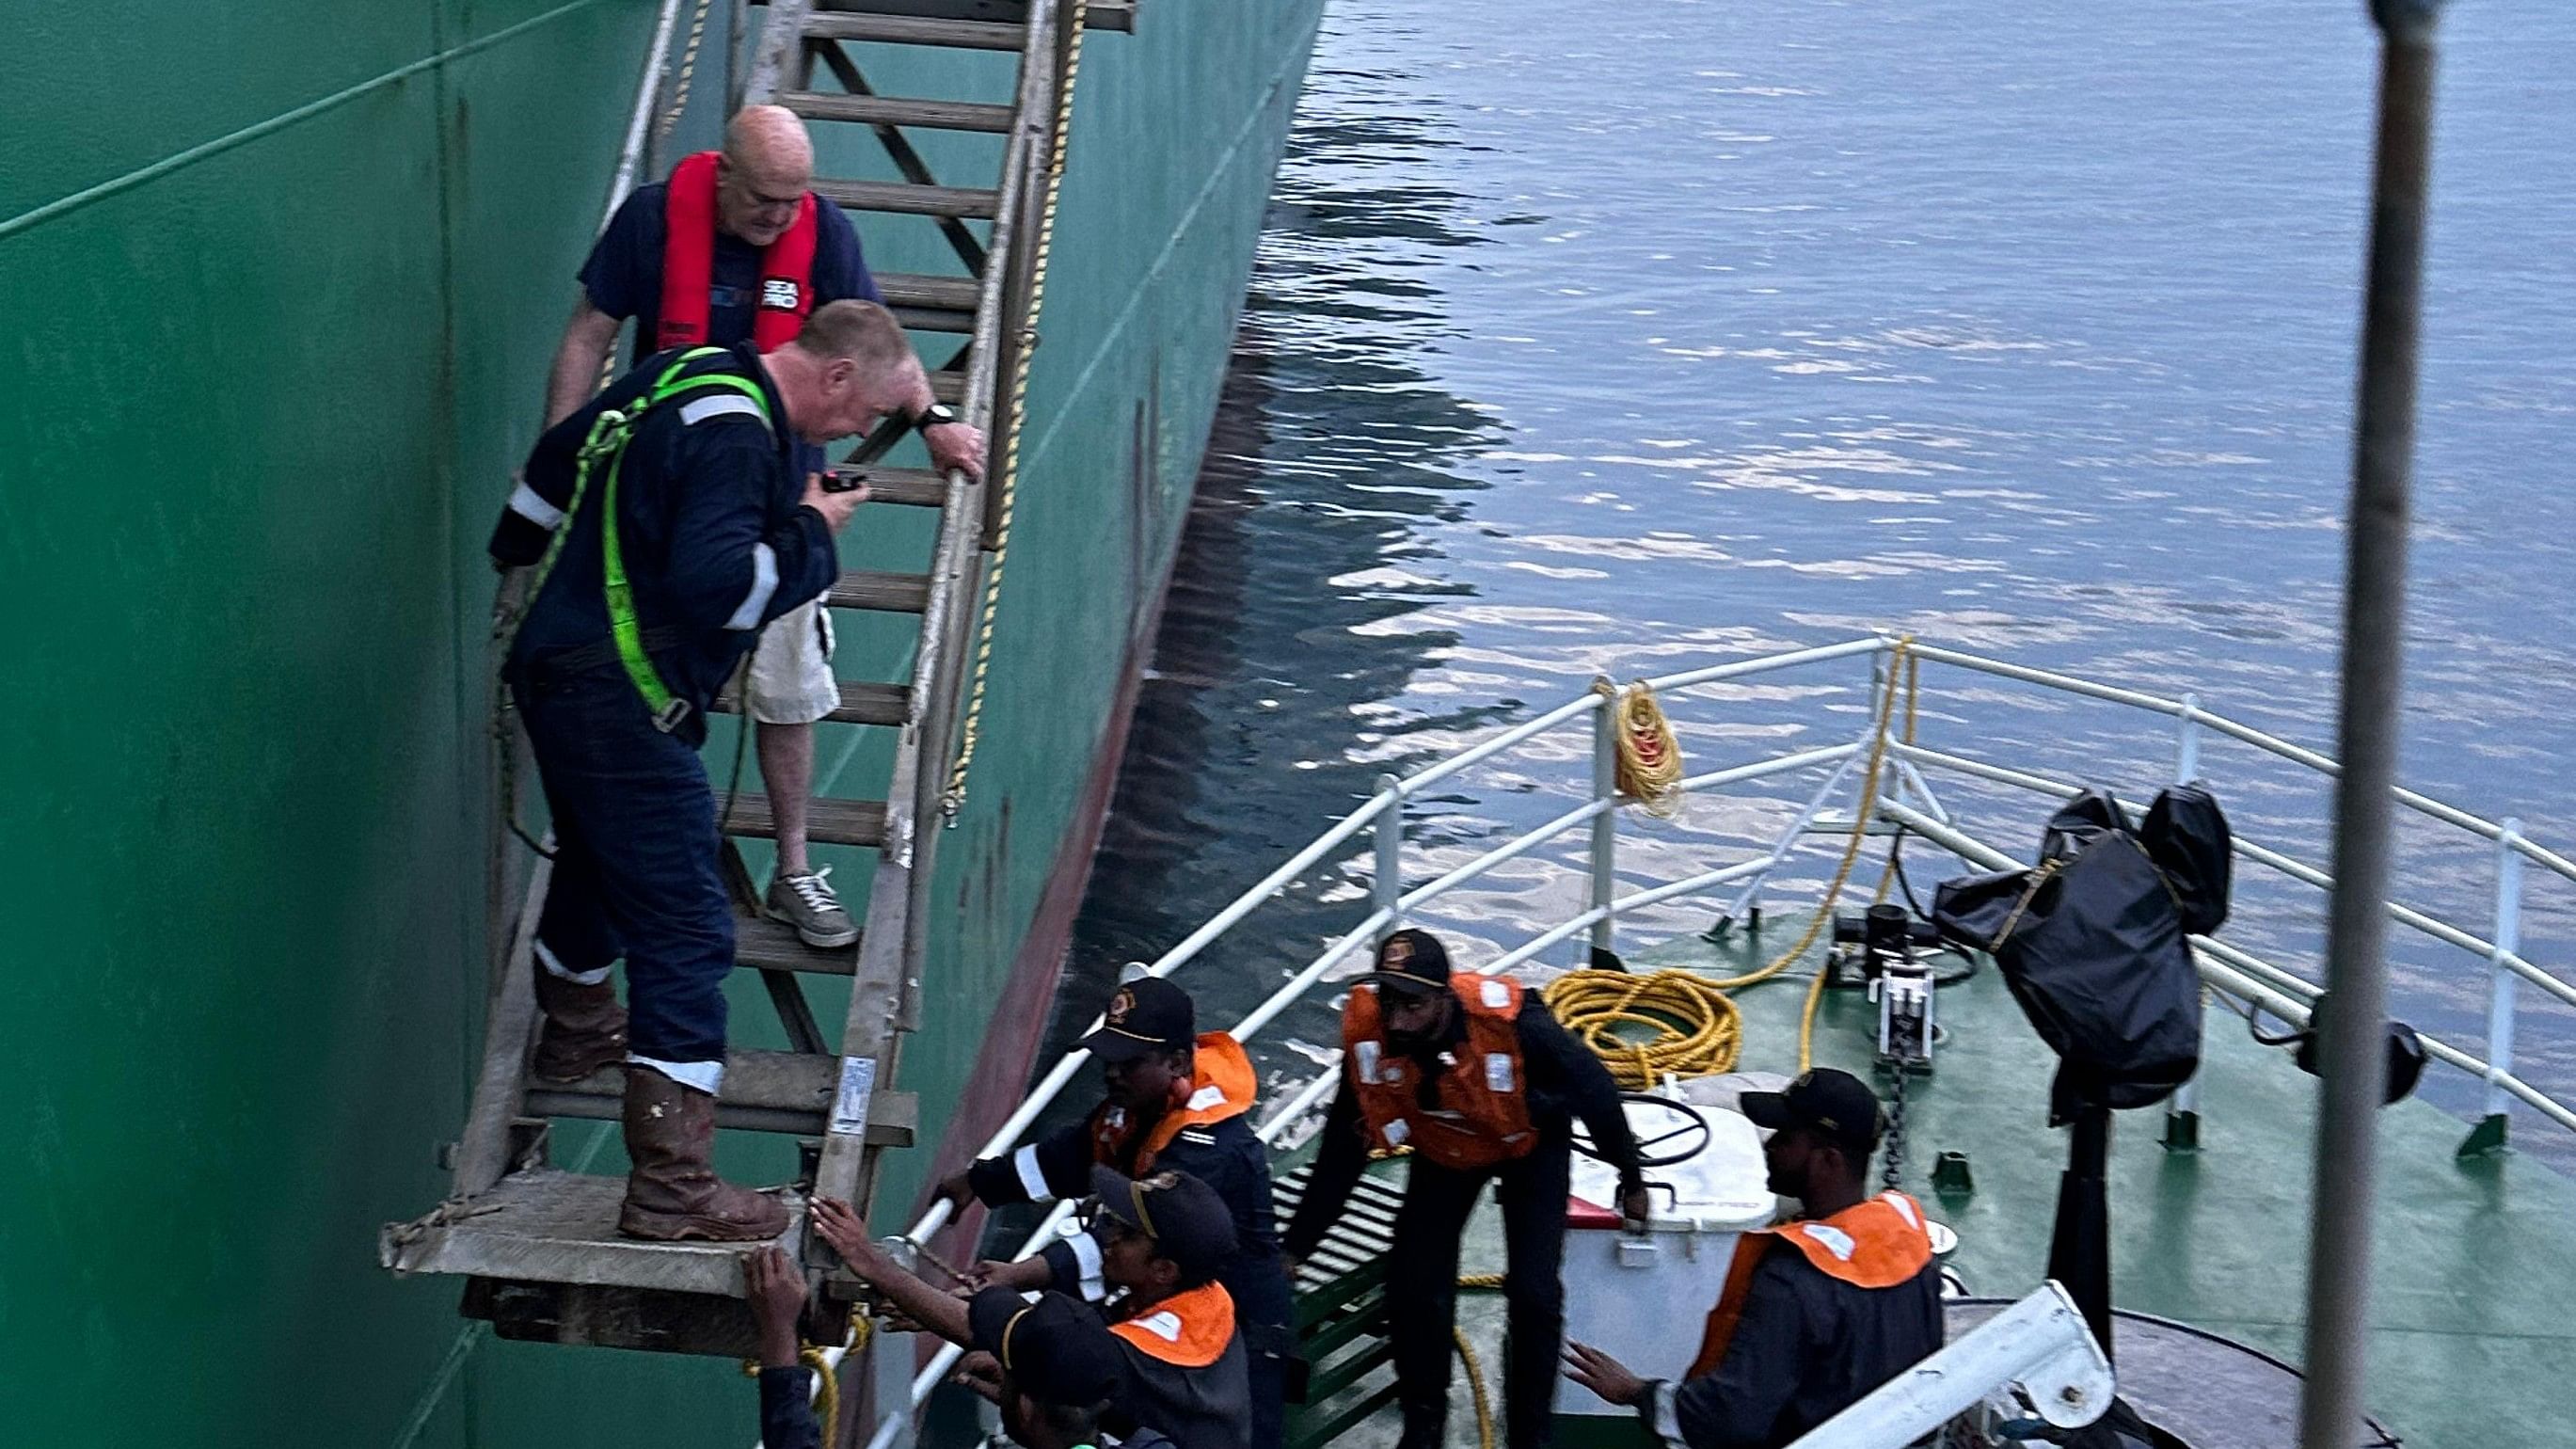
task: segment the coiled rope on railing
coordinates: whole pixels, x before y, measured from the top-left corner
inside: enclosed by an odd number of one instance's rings
[[[1066,62],[1053,129],[1027,309],[1012,360],[1010,424],[1001,440],[1001,463],[995,485],[998,495],[992,557],[981,600],[973,671],[960,727],[957,754],[939,802],[944,822],[953,827],[963,810],[969,772],[979,741],[1003,581],[1006,570],[1019,475],[1023,413],[1029,380],[1029,360],[1035,350],[1064,171],[1086,18],[1080,0],[1068,5]]]
[[[1686,796],[1680,788],[1683,778],[1683,759],[1672,727],[1649,685],[1640,679],[1621,691],[1605,678],[1596,680],[1592,691],[1604,697],[1614,749],[1614,787],[1650,814],[1667,819],[1679,813]]]
[[[1778,977],[1803,957],[1823,932],[1859,858],[1877,802],[1894,710],[1901,690],[1905,698],[1905,729],[1910,742],[1916,718],[1917,671],[1910,634],[1893,644],[1853,819],[1835,875],[1797,942],[1762,967],[1733,977],[1715,978],[1671,969],[1642,976],[1619,970],[1585,969],[1564,974],[1542,988],[1541,997],[1561,1023],[1599,1056],[1625,1090],[1650,1090],[1664,1078],[1714,1075],[1733,1070],[1741,1055],[1741,1016],[1728,993]],[[1797,1066],[1802,1073],[1812,1064],[1813,1027],[1828,973],[1819,968],[1802,1009]],[[1640,1044],[1619,1035],[1621,1025],[1650,1028],[1653,1037]]]

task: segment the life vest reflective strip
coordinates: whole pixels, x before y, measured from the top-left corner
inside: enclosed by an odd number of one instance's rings
[[[1110,1332],[1157,1360],[1184,1368],[1204,1367],[1217,1361],[1236,1335],[1235,1305],[1229,1293],[1215,1281],[1161,1300],[1135,1315],[1110,1326]]]
[[[717,172],[720,152],[704,151],[684,158],[673,170],[665,195],[662,285],[657,317],[656,350],[708,343],[716,234],[718,225]],[[795,219],[763,252],[752,342],[764,354],[795,338],[812,306],[812,273],[817,244],[817,201],[810,191],[800,198]]]
[[[1417,1062],[1386,1044],[1377,986],[1365,982],[1354,987],[1345,1008],[1343,1026],[1346,1065],[1367,1130],[1382,1151],[1406,1146],[1444,1167],[1468,1171],[1527,1156],[1538,1145],[1527,1102],[1525,1073],[1515,1024],[1524,998],[1519,984],[1501,976],[1470,975],[1452,978],[1448,989],[1462,1010],[1467,1034],[1453,1064],[1438,1076],[1439,1112],[1421,1107]]]
[[[1131,1165],[1121,1158],[1136,1130],[1125,1109],[1106,1104],[1095,1113],[1092,1124],[1094,1161],[1118,1168],[1125,1175],[1138,1178],[1151,1173],[1156,1155],[1186,1128],[1212,1124],[1245,1113],[1258,1098],[1257,1074],[1240,1042],[1226,1032],[1201,1034],[1193,1042],[1194,1062],[1192,1078],[1175,1081],[1171,1103],[1146,1132]]]
[[[1803,1220],[1746,1233],[1739,1240],[1720,1299],[1707,1317],[1701,1348],[1685,1377],[1696,1378],[1717,1371],[1740,1321],[1755,1273],[1765,1255],[1779,1245],[1796,1249],[1826,1275],[1868,1290],[1894,1287],[1913,1279],[1933,1258],[1932,1246],[1920,1205],[1903,1193],[1889,1191],[1822,1220]]]
[[[657,404],[692,393],[717,388],[737,395],[708,415],[746,411],[774,432],[764,394],[756,381],[727,371],[681,376],[695,362],[729,355],[721,348],[695,348],[674,359],[644,394],[625,409],[603,408],[596,416],[578,454],[570,496],[532,578],[527,597],[533,599],[549,577],[582,506],[593,471],[605,458],[608,472],[603,486],[601,534],[605,603],[619,660],[650,711],[656,728],[667,733],[685,719],[689,706],[670,691],[647,655],[623,559],[617,503],[623,455],[637,425]]]

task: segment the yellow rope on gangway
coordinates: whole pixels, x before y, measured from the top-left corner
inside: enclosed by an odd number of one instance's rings
[[[959,732],[958,748],[939,806],[946,823],[954,827],[964,805],[969,771],[978,745],[1015,506],[1020,461],[1021,423],[1028,386],[1030,357],[1038,343],[1037,325],[1042,308],[1068,143],[1086,16],[1082,0],[1071,0],[1063,6],[1069,28],[1066,65],[1054,122],[1027,311],[1012,362],[1010,425],[1001,441],[1001,464],[996,485],[999,490],[991,564],[985,578],[971,684]]]

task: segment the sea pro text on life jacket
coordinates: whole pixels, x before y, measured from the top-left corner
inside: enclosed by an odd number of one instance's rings
[[[1193,1074],[1187,1081],[1175,1081],[1172,1103],[1140,1136],[1126,1109],[1106,1104],[1092,1118],[1094,1161],[1114,1167],[1131,1178],[1150,1174],[1156,1157],[1184,1129],[1212,1124],[1247,1112],[1257,1097],[1257,1075],[1240,1042],[1226,1032],[1197,1035],[1193,1044]],[[1123,1158],[1133,1142],[1134,1162]]]
[[[719,217],[717,201],[718,151],[704,151],[685,158],[673,169],[665,201],[665,239],[656,349],[704,344],[708,339],[714,254]],[[816,199],[809,191],[800,199],[794,222],[763,251],[752,341],[765,354],[797,336],[812,305],[812,273],[817,241]]]
[[[1686,1376],[1694,1379],[1715,1371],[1724,1358],[1749,1295],[1754,1274],[1767,1253],[1784,1246],[1799,1251],[1819,1272],[1865,1289],[1893,1288],[1914,1278],[1930,1262],[1934,1252],[1920,1205],[1902,1192],[1888,1191],[1827,1218],[1798,1221],[1746,1233],[1739,1239],[1719,1301],[1707,1318],[1701,1348]]]
[[[1111,1333],[1126,1340],[1150,1357],[1183,1368],[1200,1368],[1218,1361],[1237,1331],[1232,1296],[1219,1284],[1213,1281],[1165,1298],[1109,1327]]]
[[[1504,977],[1469,974],[1452,978],[1447,988],[1462,1010],[1467,1035],[1435,1079],[1438,1109],[1423,1106],[1420,1063],[1387,1044],[1377,986],[1365,982],[1354,987],[1344,1011],[1343,1032],[1346,1060],[1366,1129],[1380,1150],[1409,1148],[1443,1167],[1469,1171],[1525,1156],[1538,1146],[1527,1103],[1525,1072],[1515,1023],[1522,1007],[1522,987]]]

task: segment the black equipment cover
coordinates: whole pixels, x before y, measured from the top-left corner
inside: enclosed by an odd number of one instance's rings
[[[2085,1104],[2129,1109],[2162,1100],[2191,1077],[2198,1064],[2202,1031],[2200,982],[2185,937],[2215,928],[2225,918],[2230,880],[2228,827],[2213,798],[2197,787],[2179,786],[2160,794],[2135,832],[2108,791],[2090,788],[2066,804],[2047,823],[2038,867],[1945,881],[1936,892],[1933,921],[1954,944],[1991,953],[2030,1022],[2063,1063],[2052,1089],[2052,1123],[2065,1123]]]

